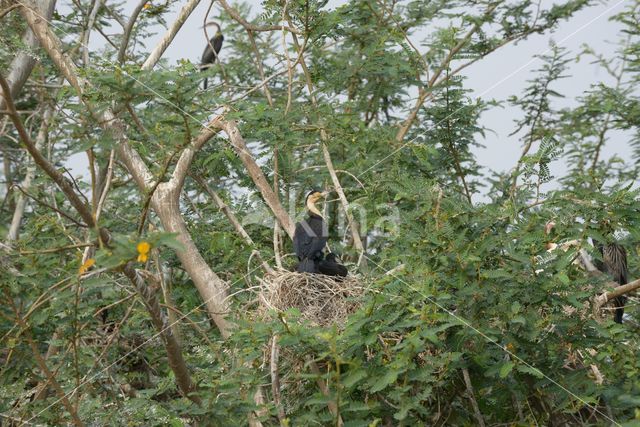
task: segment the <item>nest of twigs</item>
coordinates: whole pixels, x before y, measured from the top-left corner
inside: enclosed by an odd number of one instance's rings
[[[340,277],[328,276],[320,274],[301,273],[279,270],[264,276],[261,280],[262,288],[260,292],[260,299],[263,306],[266,310],[273,309],[283,311],[293,308],[300,310],[301,318],[317,326],[323,326],[336,325],[340,328],[345,323],[348,316],[356,311],[360,304],[360,297],[366,290],[356,276]]]

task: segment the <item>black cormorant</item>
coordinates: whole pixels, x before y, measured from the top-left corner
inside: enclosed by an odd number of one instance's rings
[[[595,265],[599,270],[608,275],[616,282],[620,285],[628,284],[627,254],[624,247],[615,242],[604,244],[594,240],[594,245],[598,250],[602,256],[602,260],[595,260]],[[624,306],[626,302],[626,296],[623,295],[618,297],[613,301],[616,308],[614,319],[616,323],[622,323],[624,311]]]
[[[200,66],[200,70],[202,71],[206,70],[212,66],[215,62],[221,49],[224,38],[219,25],[214,22],[208,22],[204,27],[215,27],[216,31],[214,35],[207,44],[203,53]],[[204,89],[206,89],[208,85],[208,80],[205,76],[204,85]]]
[[[314,204],[319,200],[325,197],[327,193],[314,190],[306,195],[305,204],[309,214],[308,218],[296,224],[293,240],[294,249],[299,261],[295,271],[299,272],[318,273],[319,271],[318,267],[323,258],[323,250],[326,244],[328,235],[325,223],[320,212]]]
[[[348,272],[347,268],[343,265],[339,264],[336,260],[336,255],[333,253],[328,253],[324,260],[320,261],[318,268],[320,273],[325,275],[347,277]]]

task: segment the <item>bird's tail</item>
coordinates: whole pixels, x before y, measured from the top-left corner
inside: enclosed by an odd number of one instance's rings
[[[305,258],[300,261],[296,267],[296,272],[317,273],[318,271],[316,262],[311,259]]]
[[[623,296],[620,297],[617,297],[614,301],[616,308],[615,312],[614,321],[618,323],[623,323],[624,306],[626,302],[626,298]]]

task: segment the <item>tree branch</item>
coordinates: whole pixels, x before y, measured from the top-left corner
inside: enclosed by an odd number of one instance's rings
[[[148,70],[153,68],[172,41],[177,33],[198,4],[199,4],[200,0],[189,0],[187,4],[183,7],[175,21],[169,30],[165,34],[144,63],[141,68],[144,70]]]
[[[36,59],[30,54],[21,51],[14,58],[9,67],[9,71],[7,78],[9,88],[9,94],[13,99],[17,98],[23,86],[27,80],[36,63]],[[21,40],[28,49],[37,49],[39,45],[38,40],[31,29],[27,28]],[[51,19],[55,6],[55,0],[42,0],[39,9],[47,19]],[[5,110],[6,108],[4,97],[0,97],[0,111]],[[11,6],[21,7],[21,4]]]
[[[134,269],[132,261],[124,267],[124,272],[136,289],[141,297],[151,316],[152,323],[162,338],[168,358],[169,364],[175,376],[177,384],[182,394],[197,404],[202,404],[198,395],[192,393],[196,390],[196,386],[192,383],[188,368],[182,355],[182,351],[175,337],[164,313],[161,309],[156,290],[146,284],[141,271]]]
[[[224,0],[218,0],[219,2],[225,10],[231,17],[248,31],[259,32],[269,31],[284,30],[288,31],[295,34],[302,34],[302,32],[295,28],[283,25],[279,25],[257,26],[252,24],[247,21],[234,9]]]
[[[261,169],[257,164],[251,153],[249,152],[245,142],[234,121],[219,121],[214,124],[223,130],[228,135],[230,143],[243,163],[254,183],[260,192],[263,198],[274,214],[276,218],[280,223],[287,234],[293,239],[295,226],[292,220],[281,204],[277,196],[269,184]]]
[[[140,0],[137,6],[133,11],[129,20],[126,25],[117,57],[117,61],[120,65],[124,62],[127,48],[131,33],[136,21],[139,14],[143,9],[145,5],[150,1],[148,0]]]
[[[8,85],[4,77],[0,75],[0,82],[9,114],[24,145],[36,164],[54,181],[65,195],[71,204],[80,215],[85,223],[91,228],[95,228],[96,224],[90,208],[84,203],[76,193],[71,182],[52,165],[44,157],[37,148],[36,144],[32,140],[23,125],[13,103],[10,93]],[[100,230],[100,236],[106,244],[109,240],[109,236],[106,230]]]

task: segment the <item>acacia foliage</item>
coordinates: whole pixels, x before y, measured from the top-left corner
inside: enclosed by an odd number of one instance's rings
[[[196,180],[188,178],[180,206],[191,235],[208,264],[230,284],[231,315],[238,327],[226,342],[209,323],[199,295],[174,254],[181,246],[157,229],[159,222],[123,166],[118,166],[99,223],[115,237],[111,247],[97,247],[94,266],[82,265],[82,249],[65,247],[95,240],[95,231],[81,227],[67,200],[40,171],[26,191],[30,199],[18,240],[0,255],[2,363],[0,410],[7,419],[55,425],[70,422],[69,414],[53,391],[34,399],[33,394],[48,381],[34,362],[30,338],[45,355],[51,371],[84,422],[103,425],[243,424],[256,406],[252,397],[258,385],[269,383],[268,348],[273,335],[280,337],[283,408],[290,425],[338,423],[327,403],[336,402],[342,420],[348,425],[405,424],[463,425],[483,422],[532,424],[629,422],[638,416],[640,381],[636,323],[597,322],[589,310],[589,298],[606,288],[603,281],[589,277],[572,263],[577,252],[545,254],[548,239],[611,239],[600,225],[626,232],[621,238],[628,249],[631,277],[638,277],[637,160],[604,156],[604,147],[625,143],[640,153],[638,96],[639,36],[636,2],[615,18],[622,27],[620,48],[614,52],[565,52],[557,47],[544,56],[527,89],[501,106],[523,111],[514,129],[526,150],[513,170],[488,177],[473,155],[485,131],[479,122],[482,111],[499,107],[490,99],[472,99],[460,72],[462,66],[499,53],[502,46],[535,33],[549,32],[589,4],[585,1],[565,1],[540,9],[535,2],[419,1],[351,1],[332,9],[321,1],[264,1],[255,25],[286,23],[302,33],[284,38],[290,63],[296,62],[302,45],[308,76],[301,65],[288,75],[280,30],[248,33],[237,21],[220,11],[226,41],[218,65],[209,71],[212,90],[201,90],[202,73],[188,60],[142,72],[139,67],[148,49],[142,43],[155,23],[166,21],[171,4],[151,3],[134,26],[127,62],[115,67],[116,49],[109,44],[93,53],[82,71],[90,83],[83,97],[99,110],[116,105],[131,142],[159,181],[165,180],[180,153],[218,105],[227,106],[254,156],[286,205],[299,206],[308,187],[331,185],[321,149],[321,130],[349,201],[360,208],[361,235],[367,238],[367,267],[358,272],[371,290],[344,328],[316,328],[298,323],[296,311],[257,320],[254,287],[261,272],[251,252],[256,248],[273,265],[273,219],[233,149],[221,135],[198,152],[190,173],[216,189],[243,223],[255,246],[246,244]],[[96,171],[105,171],[114,142],[68,86],[59,87],[60,75],[43,51],[34,52],[42,60],[16,102],[32,135],[36,135],[46,107],[55,109],[45,148],[50,160],[63,170],[77,154],[94,159]],[[167,279],[164,303],[187,315],[178,328],[184,356],[203,403],[199,406],[179,394],[163,346],[145,308],[120,269],[129,260]],[[2,236],[11,218],[29,160],[10,125],[1,134],[6,196],[0,212]],[[572,108],[556,106],[568,65],[579,54],[594,59],[610,77],[584,91]],[[75,62],[83,64],[78,39],[92,8],[88,2],[69,13],[58,10],[52,23]],[[332,244],[355,273],[358,253],[351,245],[338,201],[327,204]],[[18,36],[25,26],[18,15],[9,14],[0,54],[4,64],[22,47]],[[109,1],[98,12],[97,29],[126,16],[121,5]],[[260,417],[265,425],[277,425],[277,409],[268,386]],[[94,192],[103,175],[77,179],[77,187],[95,207]],[[425,103],[399,142],[398,129],[411,116],[416,96],[425,93]],[[315,359],[331,394],[321,394],[309,361]],[[551,176],[551,163],[567,165],[560,177]],[[548,220],[557,222],[553,237],[543,235]],[[234,5],[241,15],[250,17],[248,5]],[[406,36],[426,31],[421,44]],[[138,243],[147,241],[154,250],[141,253]],[[274,73],[265,90],[256,85]],[[638,319],[634,304],[625,312]],[[284,235],[285,253],[292,247]]]

